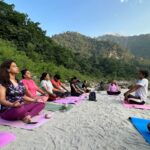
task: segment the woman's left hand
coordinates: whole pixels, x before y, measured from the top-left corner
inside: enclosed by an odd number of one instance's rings
[[[44,96],[48,96],[48,95],[45,91],[43,94]]]
[[[125,98],[128,98],[129,93],[127,92],[125,93],[124,94]]]

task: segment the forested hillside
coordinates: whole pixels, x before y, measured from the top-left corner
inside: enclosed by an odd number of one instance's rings
[[[7,59],[12,58],[16,60],[21,68],[28,67],[33,72],[39,76],[43,71],[47,71],[50,73],[54,74],[57,72],[61,74],[64,79],[68,79],[73,76],[77,76],[82,79],[88,79],[92,80],[104,78],[106,79],[111,78],[118,78],[125,79],[132,78],[139,68],[149,68],[149,66],[141,64],[141,62],[133,59],[134,56],[127,50],[115,43],[106,41],[99,41],[89,37],[87,37],[78,33],[67,32],[63,34],[53,36],[52,38],[47,36],[45,31],[44,31],[39,27],[39,23],[31,21],[31,19],[25,14],[16,11],[14,5],[9,5],[2,1],[0,1],[0,58],[0,62]]]
[[[99,41],[93,38],[88,37],[80,34],[81,33],[73,32],[67,32],[65,33],[56,35],[51,38],[58,44],[62,46],[70,49],[75,53],[81,55],[81,56],[90,57],[94,55],[94,57],[100,56],[101,57],[106,58],[123,59],[130,59],[134,56],[130,55],[132,54],[126,51],[128,50],[122,48],[122,47],[115,43],[107,41]]]
[[[141,57],[148,58],[150,57],[150,34],[144,34],[146,35],[142,34],[144,35],[134,36],[121,36],[107,35],[101,36],[95,39],[98,39],[99,41],[103,40],[101,41],[110,41],[118,44],[122,46],[122,47],[127,49],[137,57]]]
[[[120,44],[115,43],[113,40],[100,39],[88,37],[79,33],[75,32],[66,32],[61,34],[55,35],[52,38],[55,42],[61,46],[68,48],[78,55],[80,56],[84,56],[84,58],[89,58],[90,61],[94,67],[97,71],[96,72],[100,71],[99,74],[101,74],[106,77],[113,76],[111,77],[128,78],[135,76],[135,72],[139,69],[149,68],[150,63],[148,59],[140,59],[137,57],[131,52],[126,48],[125,48]]]

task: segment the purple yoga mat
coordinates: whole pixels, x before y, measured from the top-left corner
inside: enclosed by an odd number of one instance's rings
[[[6,132],[0,132],[0,148],[1,148],[15,140],[16,138],[13,134]]]
[[[43,113],[39,115],[32,118],[32,121],[37,122],[39,123],[35,124],[27,124],[22,121],[8,121],[1,118],[0,119],[0,125],[4,125],[13,127],[27,129],[27,130],[31,130],[40,126],[47,122],[49,119],[45,119],[45,113],[44,115]]]
[[[133,108],[146,110],[150,110],[150,105],[141,105],[133,104],[129,104],[124,102],[124,104],[123,102],[124,107],[129,108]]]
[[[85,99],[87,95],[88,94],[85,95],[84,93],[83,95],[79,96],[81,97],[71,96],[64,98],[53,101],[54,103],[65,104],[78,104],[84,100],[85,100]]]

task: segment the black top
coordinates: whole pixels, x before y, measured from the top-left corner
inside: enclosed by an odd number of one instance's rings
[[[76,93],[76,91],[74,87],[76,87],[76,85],[74,83],[70,83],[71,91],[71,93]]]

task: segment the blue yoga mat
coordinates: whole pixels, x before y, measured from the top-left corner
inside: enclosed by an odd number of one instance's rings
[[[150,145],[150,130],[149,132],[147,126],[148,124],[149,122],[150,124],[150,120],[138,118],[129,118],[129,119],[134,126],[144,138]]]

